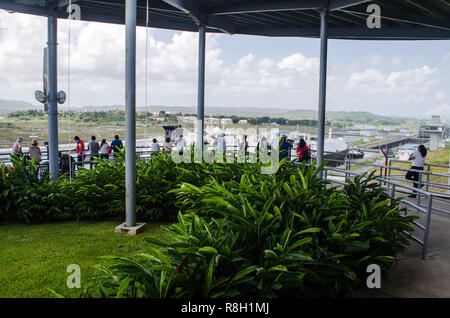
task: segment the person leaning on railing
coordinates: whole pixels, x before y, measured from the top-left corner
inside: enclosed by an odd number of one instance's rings
[[[12,155],[22,156],[23,155],[22,148],[22,143],[23,139],[22,137],[18,137],[16,141],[13,145],[11,152]]]
[[[100,158],[103,159],[109,159],[109,154],[111,150],[109,145],[106,140],[107,139],[102,139],[100,146]]]
[[[159,152],[160,148],[158,142],[156,138],[153,138],[152,142],[150,146],[150,154],[152,157],[154,153]]]
[[[31,160],[32,160],[34,156],[35,159],[35,164],[39,164],[42,160],[42,154],[40,149],[38,146],[38,141],[34,139],[32,142],[31,146],[29,148],[29,155]]]
[[[166,154],[170,154],[172,150],[172,146],[171,139],[170,137],[166,137],[165,140],[165,142],[163,144],[163,153]]]
[[[115,158],[116,158],[118,153],[119,153],[122,148],[123,150],[123,146],[122,139],[121,141],[119,135],[115,135],[114,139],[111,143],[111,147],[113,151],[114,157]]]
[[[424,165],[427,153],[427,150],[424,145],[420,145],[416,151],[410,155],[409,159],[407,160],[412,160],[412,165],[410,169],[417,170],[424,170]],[[408,171],[405,177],[407,180],[418,181],[419,181],[419,177],[420,173],[415,171]],[[414,187],[417,188],[419,187],[418,183],[414,182]],[[412,194],[408,196],[413,198],[416,197],[416,194]],[[423,183],[419,186],[423,188]]]

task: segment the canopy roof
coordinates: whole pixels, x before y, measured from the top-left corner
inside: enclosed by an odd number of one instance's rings
[[[365,0],[149,0],[149,27],[187,31],[198,31],[198,24],[206,25],[206,32],[223,32],[231,34],[240,34],[270,36],[320,37],[320,10],[329,9],[329,24],[328,39],[401,40],[450,39],[450,0],[379,0],[375,1]],[[125,24],[125,0],[72,0],[72,3],[81,6],[81,20]],[[70,0],[0,0],[0,8],[16,12],[47,16],[53,11],[60,18],[68,18],[67,7]],[[369,29],[366,24],[367,17],[372,13],[367,13],[368,4],[378,4],[381,9],[381,28]],[[146,26],[146,0],[137,0],[137,25]]]

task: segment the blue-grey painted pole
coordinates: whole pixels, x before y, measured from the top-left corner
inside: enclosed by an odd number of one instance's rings
[[[48,43],[47,41],[48,49],[48,134],[49,146],[48,150],[49,162],[49,169],[50,175],[53,181],[56,181],[59,175],[58,152],[58,115],[57,92],[57,16],[52,12],[48,17]]]
[[[126,54],[125,61],[126,65],[125,74],[125,104],[126,128],[125,163],[126,167],[125,171],[126,201],[126,226],[131,227],[136,225],[136,117],[136,46],[136,0],[126,0]]]
[[[197,132],[197,144],[200,150],[203,151],[203,145],[204,123],[204,103],[205,81],[205,45],[206,29],[204,25],[199,25],[199,49],[198,72],[198,94],[197,117],[197,125],[198,123]]]
[[[325,127],[326,99],[326,90],[327,68],[327,55],[328,33],[328,25],[327,18],[328,12],[324,9],[321,13],[320,45],[320,68],[319,91],[319,98],[318,121],[318,127],[317,150],[317,157],[316,161],[317,165],[323,164],[324,156]]]

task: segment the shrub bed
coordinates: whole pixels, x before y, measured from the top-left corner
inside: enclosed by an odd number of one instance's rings
[[[0,220],[27,222],[51,221],[63,213],[74,219],[101,219],[114,217],[125,218],[125,161],[123,152],[114,160],[108,161],[97,159],[95,169],[80,168],[72,182],[67,181],[67,175],[62,175],[56,183],[52,183],[48,177],[38,178],[38,166],[26,158],[12,157],[12,166],[1,164],[0,197]],[[156,152],[149,161],[137,161],[136,204],[137,220],[176,220],[178,209],[176,205],[176,196],[169,191],[174,189],[182,182],[188,182],[197,186],[205,184],[212,178],[223,181],[238,180],[245,171],[256,171],[260,166],[253,164],[225,164],[215,163],[206,165],[198,163],[181,163],[177,164],[168,156]]]
[[[340,296],[350,294],[363,285],[367,276],[366,269],[369,264],[378,264],[384,273],[390,268],[396,254],[404,249],[409,242],[403,231],[413,231],[410,223],[417,217],[405,216],[406,210],[400,209],[398,200],[389,201],[374,179],[374,175],[348,180],[348,186],[341,188],[331,187],[316,175],[323,167],[307,169],[304,164],[300,170],[287,167],[275,175],[263,175],[253,171],[247,171],[237,180],[218,180],[212,175],[202,187],[187,183],[169,192],[176,195],[178,205],[183,214],[178,213],[178,222],[165,228],[172,233],[173,240],[166,242],[149,237],[145,240],[160,246],[162,250],[149,247],[149,253],[125,257],[107,256],[114,264],[109,267],[98,267],[102,271],[83,292],[83,296],[124,297],[289,297]]]
[[[48,176],[41,179],[38,178],[38,166],[32,161],[28,160],[24,157],[20,158],[13,155],[11,159],[12,165],[0,164],[0,221],[14,221],[30,223],[39,222],[44,222],[52,220],[62,212],[60,203],[65,196],[60,192],[61,180],[52,184]]]

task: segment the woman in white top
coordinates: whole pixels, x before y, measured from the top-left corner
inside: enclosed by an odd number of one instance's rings
[[[412,165],[410,169],[419,170],[424,170],[424,163],[426,158],[427,152],[427,150],[424,145],[420,145],[417,151],[410,155],[409,160],[412,160]],[[419,179],[419,172],[412,171],[408,171],[405,177],[407,180],[418,181]],[[414,187],[417,188],[419,187],[418,183],[414,182]],[[408,196],[411,197],[416,197],[415,193]],[[423,188],[423,183],[419,186]]]
[[[103,159],[109,159],[109,153],[108,151],[109,145],[106,140],[107,139],[102,139],[100,146],[100,158]]]
[[[183,155],[184,151],[185,143],[185,139],[184,139],[182,134],[180,134],[179,137],[175,141],[176,148],[179,154],[179,155]]]
[[[152,156],[154,153],[159,151],[159,143],[158,145],[157,140],[155,137],[152,141],[151,145],[150,146],[150,152]]]

